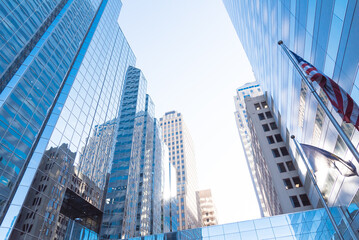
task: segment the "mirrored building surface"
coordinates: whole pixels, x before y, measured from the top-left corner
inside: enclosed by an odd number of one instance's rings
[[[358,168],[359,165],[350,152],[326,116],[324,112],[312,95],[287,57],[277,43],[281,39],[292,50],[312,64],[340,85],[355,101],[359,102],[359,49],[356,42],[359,37],[359,6],[356,0],[334,0],[322,1],[310,0],[306,1],[296,0],[287,1],[283,0],[272,1],[250,0],[239,1],[231,0],[223,0],[236,31],[251,64],[256,79],[267,94],[268,104],[272,109],[282,136],[290,143],[290,152],[295,152],[294,144],[288,139],[294,134],[299,142],[316,146],[333,153],[346,160],[351,160]],[[329,204],[340,205],[349,205],[358,194],[359,184],[355,179],[328,174],[323,181],[329,184],[323,187],[331,190],[322,189]],[[358,149],[359,137],[359,132],[350,124],[343,123],[317,84],[313,84],[319,94],[352,142]],[[300,165],[301,179],[306,186],[305,178],[306,170]],[[312,193],[308,196],[315,208],[318,201]],[[331,191],[339,186],[343,186],[340,191]]]
[[[290,240],[339,239],[330,222],[327,213],[322,209],[317,209],[308,211],[269,217],[253,220],[225,224],[180,231],[172,233],[161,234],[139,238],[130,238],[134,240],[151,240],[155,239],[174,240],[208,240],[212,239],[231,240],[261,240],[266,239],[270,240],[281,239]],[[359,227],[358,219],[358,205],[353,204],[349,209],[345,210],[335,207],[330,210],[339,226],[340,232],[345,240],[355,239],[356,233]],[[350,218],[352,225],[352,229],[349,229],[345,222],[342,214],[347,214]],[[352,235],[349,230],[353,230]]]
[[[1,1],[0,54],[0,189],[0,239],[57,239],[72,238],[71,233],[66,231],[77,224],[92,234],[98,235],[102,214],[104,201],[103,196],[107,181],[119,111],[125,74],[129,65],[134,65],[136,60],[117,22],[122,4],[120,0],[65,0],[31,1]]]
[[[159,233],[163,231],[170,231],[170,205],[163,205],[163,194],[165,190],[165,181],[170,181],[166,173],[169,161],[167,155],[165,160],[164,146],[161,135],[161,130],[158,122],[154,115],[154,104],[150,97],[146,92],[147,88],[147,82],[140,69],[130,66],[127,71],[120,109],[118,130],[117,131],[114,150],[114,155],[109,179],[102,225],[101,230],[101,239],[120,239],[138,236],[144,236]]]

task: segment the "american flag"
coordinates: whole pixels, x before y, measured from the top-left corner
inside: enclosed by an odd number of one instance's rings
[[[317,82],[320,86],[326,95],[333,106],[345,122],[352,123],[359,131],[359,108],[358,106],[348,93],[343,90],[339,85],[330,78],[323,73],[316,69],[315,67],[293,52],[291,51],[292,54],[296,59],[298,63],[304,71],[308,78],[313,82]]]

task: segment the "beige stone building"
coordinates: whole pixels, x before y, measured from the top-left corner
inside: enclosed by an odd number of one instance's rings
[[[202,221],[202,226],[209,226],[216,225],[218,224],[217,211],[213,201],[212,194],[210,189],[205,189],[207,190],[203,190],[197,191],[197,197],[199,204],[199,216]]]
[[[201,226],[200,222],[198,219],[198,207],[196,195],[196,191],[198,190],[198,185],[196,165],[193,143],[189,132],[183,120],[182,114],[175,111],[171,111],[166,113],[160,120],[160,124],[162,128],[162,136],[169,149],[169,160],[176,169],[177,185],[177,195],[179,208],[178,215],[178,230],[196,228]]]

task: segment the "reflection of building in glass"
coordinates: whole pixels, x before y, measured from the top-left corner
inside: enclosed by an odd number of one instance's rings
[[[15,224],[15,229],[10,236],[11,239],[25,239],[25,234],[35,235],[40,232],[39,238],[47,239],[64,239],[67,230],[70,222],[76,219],[81,220],[81,224],[84,229],[98,233],[102,214],[101,210],[102,206],[101,198],[103,191],[96,186],[89,178],[77,171],[73,164],[76,154],[70,151],[67,144],[63,144],[58,148],[52,148],[46,152],[42,160],[36,173],[29,192],[25,200],[24,205]],[[48,198],[52,193],[56,193],[52,199]],[[58,218],[54,217],[58,214]],[[21,229],[21,231],[16,230]]]
[[[194,154],[193,142],[188,130],[186,127],[181,114],[174,111],[166,113],[160,120],[162,129],[162,134],[164,141],[167,145],[169,150],[169,159],[173,166],[175,166],[177,173],[177,193],[179,204],[179,210],[178,229],[188,229],[202,226],[198,218],[198,208],[196,196],[197,187],[197,179],[196,164]]]
[[[324,112],[306,86],[301,80],[293,65],[277,44],[280,39],[293,51],[311,63],[336,82],[358,102],[359,96],[359,48],[357,47],[359,22],[359,9],[357,1],[339,0],[321,2],[312,0],[306,1],[281,1],[223,0],[236,31],[251,64],[255,77],[261,86],[263,91],[267,93],[267,101],[275,116],[278,121],[278,127],[284,139],[288,139],[294,134],[299,142],[316,146],[333,153],[346,160],[353,160],[352,155],[326,116]],[[335,191],[327,197],[329,204],[349,204],[359,192],[359,183],[342,184],[343,188],[338,195]],[[355,130],[352,124],[343,123],[316,83],[315,85],[319,94],[342,126],[343,130],[358,149],[359,142],[359,131]],[[327,181],[332,181],[334,187],[340,185],[343,180],[335,176],[328,176]],[[310,183],[305,180],[306,170],[299,165],[299,173],[306,188]],[[308,194],[314,207],[318,204],[314,194]],[[296,152],[294,144],[289,140],[289,152]],[[312,186],[308,186],[309,192],[314,192]],[[359,168],[357,163],[354,159],[353,163]]]
[[[81,154],[78,165],[79,171],[80,172],[89,177],[97,184],[99,188],[104,189],[106,182],[106,177],[103,177],[108,173],[112,158],[111,157],[113,153],[112,151],[113,147],[113,142],[116,130],[117,124],[117,119],[108,121],[104,124],[99,125],[95,126],[92,136],[91,136]]]
[[[98,225],[102,209],[103,193],[106,183],[106,173],[110,155],[111,137],[116,135],[110,132],[118,127],[112,126],[104,130],[99,126],[106,126],[117,119],[125,74],[129,65],[135,65],[135,58],[117,22],[122,3],[117,0],[73,0],[69,1],[55,0],[39,2],[30,0],[11,3],[2,1],[2,17],[6,19],[1,26],[1,31],[7,35],[0,34],[0,146],[0,236],[16,236],[16,239],[61,239],[73,220],[93,233],[98,232]],[[94,167],[93,172],[83,164],[78,165],[84,157]],[[84,212],[93,213],[93,217],[85,217]],[[101,140],[95,138],[102,134]],[[31,218],[37,220],[30,223]],[[92,154],[91,149],[97,151]],[[83,207],[77,211],[79,205]]]
[[[247,97],[245,100],[245,105],[249,128],[253,155],[253,160],[256,177],[256,185],[261,194],[263,206],[261,206],[265,216],[270,216],[285,213],[307,210],[312,208],[304,187],[299,177],[297,168],[287,150],[286,142],[283,139],[278,128],[278,124],[274,118],[272,113],[268,106],[265,95],[254,97]]]
[[[194,229],[186,230],[170,233],[158,234],[154,236],[147,236],[142,238],[143,240],[162,239],[180,240],[217,239],[232,239],[237,240],[241,239],[248,240],[275,239],[296,239],[300,240],[311,239],[337,239],[338,237],[334,229],[330,223],[327,213],[322,209],[312,210],[275,216],[252,220],[205,227]],[[341,213],[342,210],[338,207],[334,207],[330,209],[334,216],[335,220],[340,226],[340,231],[345,239],[354,239],[350,233]],[[354,204],[348,209],[343,209],[346,213],[350,215],[350,222],[352,222],[354,233],[358,237],[359,222],[358,205]]]
[[[58,148],[52,148],[47,151],[46,152],[39,166],[29,192],[24,202],[24,206],[17,219],[15,226],[16,229],[21,229],[22,231],[14,230],[9,238],[16,239],[22,239],[26,238],[25,232],[26,233],[33,235],[40,232],[40,237],[48,235],[49,239],[56,236],[54,230],[57,224],[55,217],[57,215],[62,203],[62,197],[65,193],[66,189],[61,186],[61,182],[66,184],[71,176],[71,170],[76,153],[70,152],[67,144],[63,144]],[[64,236],[64,233],[61,228],[57,235],[60,238]],[[58,193],[52,198],[47,198],[54,192]],[[46,222],[45,220],[43,216],[46,216]],[[59,181],[54,181],[55,179]]]
[[[203,190],[197,191],[197,196],[199,204],[199,218],[200,218],[202,222],[202,226],[205,226],[218,225],[217,212],[215,205],[213,201],[212,194],[210,189],[206,189],[208,190]]]
[[[106,239],[114,239],[126,237],[142,236],[161,232],[161,214],[164,172],[163,151],[163,145],[160,135],[160,128],[154,116],[154,105],[150,97],[146,94],[147,82],[142,73],[139,69],[132,67],[128,67],[120,109],[119,122],[115,144],[114,154],[111,172],[109,179],[105,208],[101,231],[101,238]]]

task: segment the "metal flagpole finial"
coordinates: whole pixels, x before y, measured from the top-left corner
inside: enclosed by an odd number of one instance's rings
[[[293,135],[291,135],[291,139],[295,139],[295,136]]]
[[[280,40],[278,41],[278,45],[280,45],[284,43],[282,42],[284,41]]]

